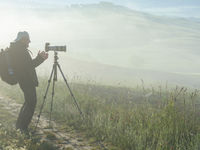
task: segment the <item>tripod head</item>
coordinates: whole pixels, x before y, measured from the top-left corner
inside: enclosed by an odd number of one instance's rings
[[[59,64],[58,61],[59,57],[58,56],[58,52],[54,51],[54,63],[53,67],[54,71],[54,75],[53,80],[56,81],[57,81],[57,68]]]
[[[54,65],[55,63],[58,64],[58,58],[59,60],[58,53],[59,52],[54,51]]]

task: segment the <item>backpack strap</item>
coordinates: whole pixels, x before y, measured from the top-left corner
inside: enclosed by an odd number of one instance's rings
[[[11,76],[12,75],[14,74],[13,69],[11,66],[11,60],[8,52],[9,48],[8,48],[3,52],[5,53],[5,57],[8,68],[8,72]]]
[[[33,56],[32,50],[31,52],[28,48],[27,50],[32,56]]]

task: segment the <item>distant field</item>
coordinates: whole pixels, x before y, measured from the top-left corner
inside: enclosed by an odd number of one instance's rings
[[[199,117],[200,113],[200,95],[199,90],[192,90],[181,87],[175,87],[170,89],[166,86],[164,87],[158,86],[146,89],[143,82],[141,85],[134,88],[128,88],[97,85],[96,83],[81,84],[75,83],[70,83],[71,88],[84,114],[84,119],[83,121],[69,93],[67,88],[63,82],[59,81],[56,84],[55,95],[53,109],[53,120],[60,122],[64,125],[69,125],[78,130],[82,131],[90,137],[94,137],[99,141],[113,145],[123,150],[168,150],[172,149],[181,150],[200,150],[200,121]],[[19,102],[23,102],[23,96],[18,87],[10,87],[1,82],[1,86],[0,89],[1,93],[15,99]],[[40,86],[38,89],[38,100],[37,111],[39,110],[47,84],[46,79],[40,78]],[[51,97],[51,87],[49,93],[45,106],[44,115],[49,116]]]

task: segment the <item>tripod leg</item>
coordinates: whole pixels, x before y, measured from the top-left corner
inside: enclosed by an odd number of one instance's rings
[[[47,95],[51,81],[54,71],[54,66],[53,66],[50,77],[48,81],[48,85],[46,89],[45,95],[44,95],[42,104],[40,110],[36,124],[34,132],[36,131],[40,118],[40,117],[42,113],[43,108],[46,100]]]
[[[53,108],[54,95],[55,87],[55,83],[57,79],[57,70],[56,72],[57,69],[55,64],[54,67],[54,72],[55,70],[54,74],[53,83],[52,91],[51,104],[50,115],[49,124],[50,126],[51,120],[51,119]]]
[[[65,79],[64,73],[63,73],[59,64],[57,64],[59,69],[66,84],[73,99],[75,103],[75,104],[77,107],[82,117],[83,117],[83,114],[78,104],[72,91],[68,83],[66,77]]]

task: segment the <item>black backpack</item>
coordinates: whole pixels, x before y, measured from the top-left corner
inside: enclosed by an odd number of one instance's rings
[[[12,60],[9,55],[9,48],[8,48],[5,50],[2,49],[0,53],[0,76],[2,80],[11,85],[14,85],[18,83],[16,78],[15,73],[12,67],[11,67],[12,65],[11,60]]]

